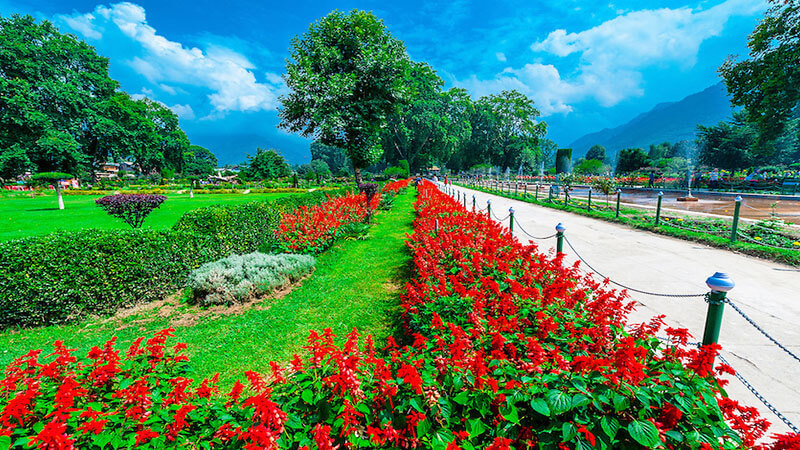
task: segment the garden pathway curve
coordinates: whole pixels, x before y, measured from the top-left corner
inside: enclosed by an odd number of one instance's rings
[[[473,194],[478,208],[485,209],[489,198],[494,213],[501,218],[508,216],[509,207],[513,207],[520,226],[515,225],[515,236],[525,242],[532,241],[520,228],[534,236],[549,236],[555,233],[554,226],[561,221],[567,228],[565,234],[578,253],[598,271],[617,282],[638,289],[657,293],[696,294],[708,292],[704,279],[718,271],[727,272],[737,285],[728,295],[742,310],[796,355],[800,355],[800,268],[794,267],[696,243],[660,235],[570,213],[501,197],[457,186],[456,191],[466,192],[467,206],[471,208]],[[721,332],[722,356],[796,426],[800,427],[800,363],[771,343],[726,304]],[[664,298],[630,292],[632,297],[639,304],[631,316],[631,323],[645,322],[655,315],[664,314],[668,325],[688,328],[698,342],[702,337],[707,305],[702,298]],[[745,404],[755,406],[772,422],[771,432],[789,432],[788,428],[736,379],[732,377],[727,389],[729,395]],[[555,252],[556,238],[533,241],[545,252]],[[565,242],[566,257],[570,264],[578,259]],[[581,263],[582,270],[590,270]],[[503,223],[508,226],[508,218]]]

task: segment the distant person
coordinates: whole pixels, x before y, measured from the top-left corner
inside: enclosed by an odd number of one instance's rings
[[[719,170],[716,168],[714,168],[709,177],[709,188],[712,189],[717,189],[719,185]]]
[[[655,178],[655,174],[654,172],[650,172],[648,182],[648,187],[651,188],[654,186]]]

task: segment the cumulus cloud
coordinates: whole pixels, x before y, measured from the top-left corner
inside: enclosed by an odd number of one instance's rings
[[[701,44],[706,40],[720,34],[728,20],[735,15],[749,16],[764,10],[764,0],[726,0],[716,6],[706,9],[684,7],[673,9],[668,8],[641,10],[625,13],[590,29],[578,32],[569,32],[563,29],[554,30],[543,40],[532,44],[531,49],[543,58],[552,57],[562,58],[572,55],[578,62],[565,79],[553,65],[537,63],[528,64],[519,69],[508,68],[490,80],[479,80],[474,77],[461,83],[486,92],[501,87],[514,87],[532,96],[539,104],[544,115],[571,112],[569,104],[592,98],[603,106],[612,106],[627,98],[643,95],[641,72],[644,68],[676,65],[684,69],[694,67]]]
[[[145,8],[133,3],[123,2],[109,6],[98,5],[92,13],[58,17],[66,25],[90,40],[120,39],[126,45],[133,45],[136,54],[125,61],[136,72],[168,93],[175,94],[175,86],[198,87],[206,91],[214,115],[218,117],[230,111],[247,111],[274,110],[277,105],[277,92],[283,87],[272,77],[265,82],[257,80],[254,72],[255,66],[243,55],[224,47],[210,46],[204,51],[198,48],[186,46],[158,34],[156,29],[147,24]],[[187,114],[186,105],[175,105],[182,111]]]
[[[181,118],[184,119],[190,120],[195,118],[195,114],[192,108],[189,104],[176,104],[168,107],[170,109],[177,115]]]
[[[497,52],[496,55],[497,60],[501,62],[506,62],[507,60],[506,56],[505,54],[501,52]]]

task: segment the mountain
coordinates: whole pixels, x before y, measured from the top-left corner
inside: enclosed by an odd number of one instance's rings
[[[667,141],[672,143],[683,140],[691,140],[695,138],[697,125],[713,125],[730,118],[733,111],[724,84],[720,82],[700,92],[688,96],[677,102],[660,103],[650,110],[637,116],[625,124],[585,135],[573,142],[570,146],[573,150],[573,158],[582,157],[595,143],[604,146],[609,154],[614,154],[621,149],[633,147],[648,148],[650,144],[655,144]]]

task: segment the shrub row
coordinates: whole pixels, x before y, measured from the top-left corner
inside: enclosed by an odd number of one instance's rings
[[[120,308],[160,298],[185,284],[188,273],[204,263],[216,260],[234,253],[242,254],[276,247],[275,233],[282,214],[305,205],[312,205],[327,200],[329,195],[342,195],[342,191],[315,192],[282,198],[268,202],[259,201],[235,205],[210,206],[186,213],[171,230],[89,230],[77,232],[61,232],[0,243],[0,314],[0,329],[17,326],[26,327],[69,322],[89,314],[109,314]]]

